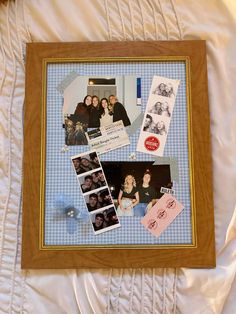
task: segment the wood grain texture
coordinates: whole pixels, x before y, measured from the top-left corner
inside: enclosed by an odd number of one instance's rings
[[[27,45],[25,114],[24,121],[24,159],[23,164],[24,168],[23,189],[23,228],[22,251],[22,268],[86,268],[131,267],[135,268],[144,267],[215,267],[214,216],[212,186],[212,170],[209,121],[207,80],[206,49],[205,41],[168,41],[152,42],[105,42],[83,43],[32,43]],[[155,248],[136,249],[132,248],[79,248],[75,250],[44,250],[39,247],[40,223],[40,178],[41,156],[41,122],[43,93],[42,88],[43,83],[42,66],[44,58],[68,58],[123,57],[158,57],[160,56],[187,56],[190,61],[190,84],[191,100],[190,104],[191,140],[193,150],[192,161],[193,184],[195,191],[196,223],[196,247],[167,249]]]

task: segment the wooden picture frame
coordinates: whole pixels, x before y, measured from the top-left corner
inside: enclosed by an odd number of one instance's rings
[[[159,42],[104,42],[82,43],[33,43],[27,44],[26,72],[26,92],[24,114],[23,207],[22,262],[22,268],[97,268],[120,267],[124,268],[161,267],[202,267],[206,268],[215,266],[214,218],[212,179],[212,168],[210,138],[210,125],[208,103],[207,71],[206,56],[206,41],[161,41]],[[148,60],[155,62],[182,60],[186,63],[187,84],[186,89],[188,124],[188,141],[191,194],[192,214],[192,230],[193,240],[191,245],[149,245],[124,246],[120,245],[80,246],[47,246],[44,242],[44,237],[45,167],[46,152],[45,145],[47,137],[46,123],[47,81],[46,71],[48,63],[99,62],[144,62]]]

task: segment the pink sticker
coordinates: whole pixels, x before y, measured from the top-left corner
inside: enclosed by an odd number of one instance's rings
[[[181,203],[177,201],[175,197],[174,197],[169,194],[164,194],[158,201],[150,210],[141,220],[141,222],[147,230],[149,230],[153,235],[158,236],[169,226],[176,217],[184,208],[184,207]]]

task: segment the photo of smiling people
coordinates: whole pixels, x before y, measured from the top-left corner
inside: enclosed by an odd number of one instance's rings
[[[106,207],[112,204],[112,199],[109,191],[108,188],[105,188],[105,189],[98,191],[90,193],[92,194],[87,194],[84,196],[87,208],[89,212],[95,211],[104,207]]]
[[[141,114],[141,80],[138,76],[117,76],[111,77],[99,76],[95,77],[87,76],[79,76],[72,81],[64,91],[63,118],[65,129],[65,145],[86,145],[88,144],[86,139],[85,132],[90,131],[95,128],[104,127],[121,120],[125,127],[131,125],[134,120]]]
[[[162,117],[159,115],[150,114],[146,114],[144,122],[143,131],[151,133],[162,136],[165,135],[166,137],[170,122],[170,119],[166,118],[167,117]]]
[[[90,153],[80,154],[76,156],[72,156],[71,158],[74,169],[77,175],[80,175],[88,172],[101,167],[98,157],[96,152],[92,152]]]
[[[93,214],[92,213],[90,217],[93,228],[95,234],[98,234],[120,227],[120,223],[117,214],[116,210],[113,205],[107,209],[99,211],[99,212]]]
[[[170,164],[155,165],[153,161],[148,162],[102,162],[102,165],[113,200],[116,207],[118,216],[144,216],[154,205],[163,194],[160,188],[165,187],[171,189],[172,187],[170,168]]]

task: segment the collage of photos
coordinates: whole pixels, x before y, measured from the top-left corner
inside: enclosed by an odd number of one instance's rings
[[[98,157],[97,153],[93,151],[77,155],[71,157],[73,168],[77,176],[78,181],[90,218],[91,223],[93,227],[94,234],[100,233],[116,228],[120,226],[116,211],[114,208],[113,200],[109,189],[107,183],[105,175]],[[103,222],[101,223],[102,218],[103,216]],[[101,224],[99,226],[99,219]]]
[[[137,216],[142,217],[147,214],[147,213],[163,195],[161,192],[161,188],[165,187],[166,188],[171,189],[173,184],[172,184],[169,164],[161,165],[154,165],[153,162],[102,162],[102,165],[113,200],[116,207],[118,216]]]
[[[139,151],[152,153],[158,156],[162,156],[164,152],[164,149],[173,112],[179,81],[161,77],[155,76],[154,75],[151,87],[147,104],[144,118],[137,147]],[[147,133],[153,135],[151,138]]]

